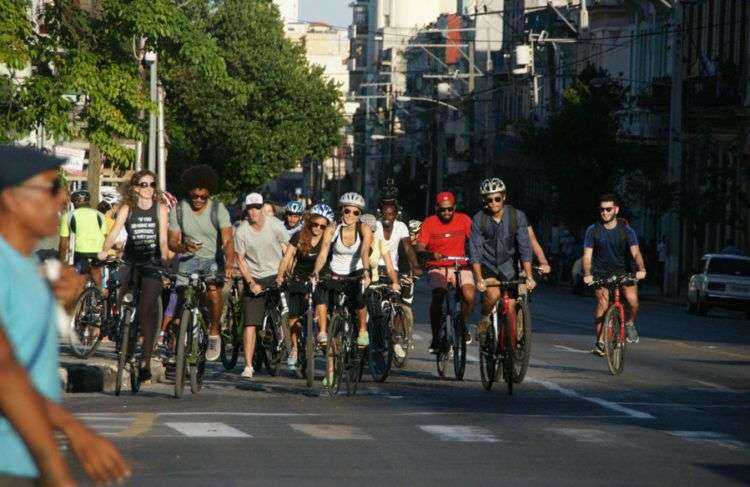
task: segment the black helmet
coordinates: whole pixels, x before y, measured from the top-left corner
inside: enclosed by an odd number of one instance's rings
[[[89,191],[85,190],[77,190],[71,194],[71,202],[78,203],[85,203],[91,201],[91,195]]]
[[[385,186],[381,189],[380,196],[380,200],[383,202],[389,201],[393,201],[397,200],[399,191],[393,179],[389,178],[386,182]]]

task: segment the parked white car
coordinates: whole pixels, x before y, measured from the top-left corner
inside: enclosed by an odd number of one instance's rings
[[[709,309],[715,307],[744,310],[746,317],[750,320],[750,257],[720,254],[705,254],[701,260],[701,272],[690,277],[687,300],[687,312],[705,316]]]

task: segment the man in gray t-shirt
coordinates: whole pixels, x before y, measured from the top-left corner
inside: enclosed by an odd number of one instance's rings
[[[245,324],[244,341],[245,368],[242,377],[252,378],[254,371],[251,364],[256,342],[256,327],[262,324],[266,305],[266,294],[258,294],[273,284],[289,237],[283,223],[273,216],[265,216],[262,210],[264,200],[260,194],[250,193],[245,200],[245,220],[240,224],[235,233],[235,247],[240,271],[246,283],[243,299],[243,307]]]
[[[211,167],[204,165],[189,167],[182,175],[182,181],[187,191],[187,200],[180,201],[170,213],[168,239],[170,250],[180,255],[178,263],[178,273],[185,274],[200,272],[207,274],[217,274],[217,280],[209,284],[207,292],[211,313],[208,348],[206,352],[206,360],[217,361],[220,355],[220,324],[222,309],[222,299],[221,290],[224,274],[230,280],[235,258],[233,239],[233,230],[228,211],[222,203],[209,197],[218,190],[218,177]],[[187,284],[187,278],[179,274],[176,282],[180,297],[175,316],[181,316],[182,298],[182,291]]]

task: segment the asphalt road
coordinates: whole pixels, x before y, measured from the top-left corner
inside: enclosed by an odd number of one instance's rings
[[[134,476],[129,484],[166,486],[249,485],[513,485],[750,485],[750,322],[730,313],[702,318],[688,315],[677,307],[645,302],[638,323],[642,341],[631,348],[622,377],[609,376],[605,359],[589,354],[593,341],[591,321],[592,298],[573,296],[560,290],[546,288],[535,294],[532,305],[534,328],[532,362],[526,381],[509,397],[502,384],[488,393],[480,387],[476,344],[470,345],[466,381],[438,379],[433,357],[428,354],[427,293],[421,288],[417,296],[417,345],[406,370],[395,370],[385,383],[373,383],[366,374],[358,396],[329,398],[318,385],[310,392],[299,379],[259,375],[251,381],[240,378],[241,364],[232,372],[224,372],[220,364],[211,364],[203,392],[174,400],[170,385],[146,385],[138,395],[67,394],[64,404],[118,445],[133,465]]]

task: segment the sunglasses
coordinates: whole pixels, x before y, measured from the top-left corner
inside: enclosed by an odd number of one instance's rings
[[[157,184],[155,181],[151,181],[153,182],[141,182],[137,183],[137,186],[141,188],[156,188]]]
[[[246,208],[246,210],[252,209],[257,210],[263,209],[262,208],[263,205],[254,204],[252,205],[248,205]]]
[[[358,210],[344,209],[343,212],[346,215],[352,214],[355,216],[360,216],[361,212]]]
[[[63,184],[61,179],[58,178],[53,181],[51,185],[22,185],[18,187],[23,188],[41,190],[48,191],[52,197],[57,197],[60,193],[63,188]]]
[[[439,207],[438,210],[438,212],[442,213],[447,212],[452,212],[456,209],[453,207]]]
[[[310,224],[310,228],[313,229],[320,229],[322,230],[326,228],[327,226],[327,224],[322,224],[314,222],[313,222],[311,223]]]
[[[209,197],[209,195],[207,194],[203,195],[195,194],[190,194],[191,199],[193,200],[197,200],[206,201]]]
[[[614,207],[600,207],[599,210],[600,213],[608,213],[614,211]]]
[[[487,203],[491,203],[493,202],[498,203],[503,201],[503,197],[497,196],[498,197],[493,197],[485,198],[485,202]]]

